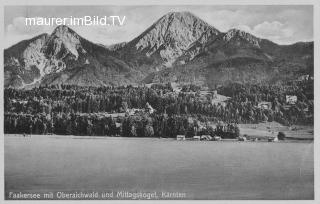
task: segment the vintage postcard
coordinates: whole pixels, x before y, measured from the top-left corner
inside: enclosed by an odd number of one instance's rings
[[[1,116],[3,160],[3,202],[51,201],[50,203],[85,200],[113,201],[118,200],[190,200],[194,202],[201,200],[223,201],[230,200],[273,201],[294,200],[316,202],[317,192],[315,176],[318,165],[315,155],[315,131],[317,103],[315,99],[319,44],[319,4],[314,1],[282,1],[262,4],[258,1],[241,2],[203,1],[134,1],[51,2],[47,1],[6,1],[2,3],[3,14],[1,47],[2,51],[1,94]]]

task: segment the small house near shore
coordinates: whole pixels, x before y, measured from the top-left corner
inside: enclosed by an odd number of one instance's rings
[[[202,135],[200,139],[203,140],[209,141],[213,139],[212,138],[210,135]]]
[[[200,140],[202,138],[199,136],[193,136],[193,140]]]
[[[185,135],[177,135],[176,139],[179,141],[185,140]]]

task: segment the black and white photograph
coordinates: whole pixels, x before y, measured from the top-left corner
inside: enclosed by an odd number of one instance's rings
[[[302,200],[314,201],[316,197],[314,145],[315,103],[315,58],[315,31],[319,26],[314,17],[319,5],[301,3],[264,5],[242,4],[203,4],[196,2],[185,4],[119,4],[115,1],[108,4],[79,5],[75,3],[67,5],[24,4],[14,5],[3,5],[3,33],[2,46],[3,56],[2,87],[3,163],[4,201],[47,200],[58,202],[64,200]]]

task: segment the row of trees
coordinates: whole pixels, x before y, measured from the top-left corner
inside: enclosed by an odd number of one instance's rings
[[[220,93],[232,97],[228,104],[230,109],[236,112],[236,114],[240,117],[240,121],[246,123],[255,123],[263,121],[276,121],[286,125],[297,124],[313,124],[314,106],[313,81],[290,82],[285,84],[277,84],[273,85],[267,84],[238,84],[236,83],[221,87],[219,90]],[[271,109],[263,110],[257,107],[260,101],[265,101],[273,103]],[[286,102],[286,95],[293,95],[297,96],[297,102],[293,105]]]
[[[114,118],[107,116],[103,116],[95,114],[69,114],[61,113],[59,114],[53,114],[53,116],[41,114],[32,115],[26,114],[5,114],[5,133],[24,134],[46,134],[69,135],[81,135],[112,136],[137,137],[169,137],[174,138],[178,135],[186,135],[187,137],[191,137],[195,135],[219,135],[227,138],[229,132],[237,133],[233,137],[239,136],[239,132],[236,125],[225,124],[225,126],[221,125],[215,129],[206,122],[204,127],[200,121],[205,119],[203,118],[197,118],[184,115],[179,116],[175,115],[169,116],[165,114],[140,115],[124,117]],[[206,117],[204,122],[209,120]]]
[[[155,85],[150,88],[144,87],[83,87],[66,85],[57,87],[51,86],[40,87],[29,90],[5,89],[4,94],[5,98],[4,102],[5,118],[5,133],[22,133],[43,134],[47,133],[81,135],[110,135],[174,137],[178,134],[196,135],[203,131],[196,128],[200,125],[189,125],[188,118],[195,118],[204,123],[210,121],[214,123],[221,121],[228,123],[256,123],[264,121],[277,121],[285,125],[298,124],[313,124],[313,81],[271,85],[259,84],[230,84],[219,88],[217,92],[232,98],[222,104],[212,103],[213,96],[202,97],[198,94],[191,94],[186,92],[174,93],[169,84],[161,85]],[[108,116],[102,116],[95,113],[120,113],[132,108],[143,109],[148,102],[157,111],[151,115],[146,113],[134,116],[127,116],[115,119]],[[286,100],[286,95],[297,95],[298,101],[293,105],[287,105]],[[272,103],[271,109],[262,109],[257,106],[261,101],[268,101]],[[208,127],[204,131],[214,132]],[[192,87],[187,87],[190,92]]]
[[[6,113],[36,114],[69,113],[125,112],[126,109],[135,108],[144,108],[146,103],[149,103],[152,107],[156,109],[158,114],[178,115],[185,114],[199,114],[215,118],[227,122],[235,121],[239,123],[256,123],[264,121],[276,121],[284,124],[313,123],[313,83],[306,83],[302,84],[278,85],[254,85],[232,84],[223,87],[218,90],[219,93],[231,97],[225,106],[213,104],[211,102],[212,97],[208,97],[204,102],[197,94],[191,94],[182,92],[178,94],[174,94],[167,85],[150,88],[142,87],[105,87],[101,88],[89,87],[63,86],[59,89],[55,87],[43,87],[27,90],[5,89],[5,93],[4,108]],[[297,104],[288,106],[285,99],[286,95],[296,95],[298,98]],[[256,106],[262,101],[267,101],[272,102],[272,108],[265,111]]]

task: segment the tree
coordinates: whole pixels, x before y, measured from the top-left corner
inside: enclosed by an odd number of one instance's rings
[[[239,137],[240,135],[240,127],[239,129],[238,125],[235,125],[234,129],[235,127],[235,138]]]
[[[125,112],[127,112],[128,108],[128,106],[127,102],[123,101],[125,102],[122,102],[122,107]]]
[[[134,125],[131,126],[130,136],[132,137],[136,137],[137,136],[136,129]]]
[[[152,126],[150,125],[146,125],[145,128],[144,135],[147,137],[153,137],[154,135],[154,130]]]
[[[281,132],[279,132],[278,135],[278,139],[280,140],[284,140],[286,136],[285,137],[285,133]]]

